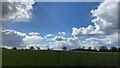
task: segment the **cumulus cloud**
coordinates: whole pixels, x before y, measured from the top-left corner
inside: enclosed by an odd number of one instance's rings
[[[49,34],[47,34],[46,37],[50,37],[55,35]]]
[[[41,47],[41,49],[45,49],[49,46],[54,49],[58,50],[65,46],[68,48],[66,49],[72,49],[77,48],[83,46],[88,47],[92,47],[92,48],[96,47],[105,46],[111,47],[112,46],[118,46],[118,27],[118,12],[119,14],[118,7],[118,3],[116,3],[120,0],[114,0],[114,3],[113,0],[106,0],[98,6],[98,8],[91,11],[92,15],[93,16],[96,18],[91,21],[95,24],[93,25],[88,25],[88,27],[84,28],[86,27],[76,28],[77,27],[72,28],[72,35],[75,37],[71,37],[69,38],[63,37],[67,34],[64,32],[58,32],[58,34],[63,35],[61,36],[55,36],[51,34],[46,35],[45,37],[41,37],[39,32],[32,32],[27,34],[25,33],[18,32],[18,31],[10,30],[4,29],[6,30],[1,30],[2,34],[3,41],[2,42],[4,46],[8,46],[11,47],[15,46],[18,47],[22,47],[29,48],[31,46],[37,47]],[[28,18],[26,16],[30,17],[29,14],[26,13],[27,12],[26,9],[21,9],[24,11],[26,11],[25,13],[28,15],[22,16],[23,12],[21,15],[22,10],[21,12],[20,10],[22,6],[20,5],[22,4],[25,8],[28,6],[23,3],[14,3],[18,5],[16,5],[15,6],[13,2],[9,3],[2,4],[5,5],[7,7],[8,7],[9,12],[5,12],[3,15],[4,18],[8,20],[10,20],[16,18],[20,20],[23,18]],[[29,10],[33,9],[32,8],[33,3],[31,4],[30,3],[28,7],[30,8]],[[14,15],[18,14],[19,17],[14,16]],[[82,36],[88,36],[86,37],[82,38]],[[12,11],[15,10],[15,13]],[[2,10],[4,11],[8,10],[6,9],[7,10]],[[8,16],[8,17],[5,16],[9,15]],[[49,41],[49,42],[47,41],[48,39]],[[19,12],[18,10],[19,7]],[[101,36],[104,35],[106,36]],[[97,37],[100,36],[102,37]],[[47,38],[50,37],[52,38]],[[45,43],[40,43],[43,42]],[[10,8],[9,6],[10,4]],[[31,9],[30,7],[31,6]],[[19,13],[20,12],[20,15]],[[88,37],[89,36],[91,37]],[[45,44],[46,43],[48,44]]]
[[[90,25],[88,27],[84,28],[85,27],[79,28],[79,29],[74,27],[73,29],[72,27],[73,32],[72,30],[72,35],[75,36],[79,37],[80,36],[87,36],[91,35],[89,36],[94,35],[110,35],[116,32],[118,32],[118,1],[120,0],[114,0],[114,3],[113,0],[105,0],[104,2],[99,5],[97,9],[93,10],[91,10],[92,16],[97,17],[91,21],[94,23],[94,26]]]
[[[80,43],[81,46],[90,47],[94,48],[95,47],[105,46],[110,47],[114,46],[118,47],[118,43],[120,42],[118,39],[119,31],[120,31],[118,25],[119,27],[119,21],[118,17],[119,19],[118,15],[120,14],[119,3],[118,3],[120,0],[104,0],[104,2],[103,2],[99,5],[97,9],[91,10],[92,16],[96,18],[91,21],[95,24],[93,25],[88,25],[88,27],[84,28],[86,27],[76,28],[77,27],[72,28],[72,35],[75,37],[81,37],[85,36],[84,39],[86,40],[82,40]]]
[[[51,45],[50,43],[51,47],[55,50],[62,50],[62,49],[64,46],[67,47],[68,51],[69,49],[73,49],[81,46],[80,43],[80,42],[78,38],[74,38],[70,37],[72,38],[66,38],[61,36],[57,36],[51,39],[54,40],[52,43]]]
[[[33,5],[35,2],[34,0],[30,0],[28,1],[24,0],[20,1],[16,0],[12,1],[14,0],[6,0],[6,1],[2,3],[2,17],[0,17],[3,21],[14,20],[12,21],[19,22],[24,21],[24,22],[29,20],[31,17],[32,13]]]
[[[55,36],[56,37],[52,38],[52,41],[63,41],[68,40],[64,37],[60,36]]]
[[[58,34],[62,35],[66,35],[66,32],[58,32]]]
[[[52,37],[54,37],[54,35],[52,34],[48,34],[44,37],[46,40],[47,41],[51,41]]]
[[[90,25],[86,28],[82,27],[83,28],[79,28],[79,29],[74,27],[73,29],[72,27],[72,35],[76,37],[87,36],[98,35],[103,34],[103,31],[95,31],[95,30],[94,26]]]
[[[44,40],[44,38],[38,35],[28,35],[24,38],[23,39],[23,44],[24,48],[25,48],[29,49],[32,45],[36,50],[37,48],[38,47],[45,48],[45,45],[47,44],[43,44],[40,42]]]
[[[96,30],[102,31],[106,34],[111,34],[118,31],[118,2],[116,2],[120,0],[116,0],[114,3],[113,0],[108,0],[110,1],[105,0],[98,8],[98,9],[93,10],[90,12],[94,15],[92,16],[98,17],[95,19],[91,21],[95,24]]]
[[[62,49],[64,46],[68,48],[66,49],[70,49],[74,47],[68,43],[70,42],[66,41],[55,41],[53,44],[53,49],[56,50],[62,50]]]
[[[22,43],[23,38],[27,35],[24,33],[22,33],[17,31],[5,29],[4,31],[4,29],[0,31],[2,34],[2,44],[4,48],[4,46],[11,47],[21,47],[21,46],[23,42]]]
[[[86,48],[91,47],[93,50],[95,47],[100,48],[98,47],[103,46],[107,44],[108,46],[107,42],[110,42],[107,40],[96,38],[88,38],[86,39],[82,41],[81,40],[81,45],[85,47]]]
[[[28,45],[34,45],[39,44],[40,40],[43,39],[41,36],[31,35],[33,36],[27,36],[24,38],[23,39],[23,44],[27,46]]]
[[[81,41],[80,45],[87,47],[86,48],[90,47],[94,48],[97,47],[98,48],[102,46],[107,46],[108,48],[113,47],[113,46],[118,47],[118,34],[116,33],[109,36],[105,36],[104,38],[95,38],[97,37],[93,38],[93,37],[85,39],[86,40]]]
[[[12,47],[23,48],[21,47],[27,48],[29,46],[40,46],[40,44],[41,46],[40,41],[44,39],[43,37],[42,39],[42,37],[38,35],[38,32],[36,35],[36,32],[28,33],[28,34],[20,32],[13,30],[5,29],[4,29],[0,30],[0,31],[2,34],[2,44],[3,46],[1,47]],[[29,36],[29,34],[30,34],[30,35]]]
[[[114,46],[119,47],[119,43],[120,43],[119,39],[120,37],[119,38],[120,34],[119,33],[115,33],[111,35],[105,37],[105,40],[109,40],[109,42],[110,46]]]
[[[37,32],[31,32],[27,35],[36,35],[36,36],[41,34]]]
[[[64,46],[68,48],[66,49],[72,49],[82,47],[84,46],[86,48],[91,47],[92,49],[97,48],[97,49],[102,46],[107,46],[108,48],[113,47],[113,46],[118,47],[118,41],[119,43],[118,38],[118,33],[113,33],[115,34],[105,36],[103,37],[104,36],[100,37],[93,37],[81,38],[75,37],[67,38],[63,38],[61,39],[60,37],[60,40],[56,40],[55,38],[59,38],[57,37],[54,38],[55,42],[54,40],[51,45],[53,49],[58,50],[62,50],[62,46],[63,48]]]
[[[30,48],[32,45],[36,50],[38,46],[40,49],[44,49],[51,48],[55,50],[62,50],[62,49],[64,46],[68,48],[66,49],[72,49],[84,46],[87,48],[88,47],[92,47],[92,48],[96,47],[99,48],[101,46],[105,46],[109,47],[114,46],[118,46],[117,41],[118,43],[118,35],[117,33],[111,34],[113,35],[106,36],[102,38],[93,37],[82,39],[84,38],[72,37],[68,38],[61,36],[56,36],[51,38],[49,42],[47,42],[47,39],[43,37],[42,37],[34,32],[28,33],[28,34],[16,31],[14,30],[4,29],[0,31],[1,33],[2,31],[2,43],[3,47],[8,47],[8,48],[12,47],[23,48]]]

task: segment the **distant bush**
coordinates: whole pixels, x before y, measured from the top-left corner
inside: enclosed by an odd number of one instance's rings
[[[99,51],[105,52],[109,50],[108,49],[106,46],[101,46],[99,49]]]
[[[17,48],[16,47],[12,47],[12,50],[17,50]]]
[[[2,46],[2,50],[7,50],[7,48],[3,47]]]
[[[78,48],[72,49],[72,51],[97,51],[97,49],[93,49],[90,47],[87,49],[84,48],[84,45],[81,49],[80,47]]]
[[[35,49],[32,45],[30,48],[30,50],[34,50]]]
[[[41,50],[38,46],[37,49],[37,50]]]
[[[116,47],[111,47],[110,51],[115,52],[119,51],[118,50],[118,48]]]
[[[66,48],[65,46],[61,49],[65,51],[66,49],[67,51],[67,46]]]

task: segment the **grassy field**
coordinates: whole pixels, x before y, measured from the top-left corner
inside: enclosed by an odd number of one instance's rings
[[[119,59],[118,58],[118,54],[117,52],[111,53],[113,52],[86,52],[70,51],[43,51],[27,50],[3,50],[2,54],[3,53],[2,57],[3,55],[3,66],[117,66],[118,64]]]

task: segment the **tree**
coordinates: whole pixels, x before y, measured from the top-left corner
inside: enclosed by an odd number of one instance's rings
[[[85,51],[85,47],[83,46],[81,49],[81,51]]]
[[[84,45],[82,49],[85,49]]]
[[[91,47],[89,47],[88,50],[91,51]]]
[[[31,45],[30,50],[34,50],[34,47],[32,46]]]
[[[22,48],[21,50],[26,50]]]
[[[120,46],[118,49],[119,53],[120,51]]]
[[[37,50],[41,50],[38,46],[37,49]]]
[[[7,50],[7,48],[3,47],[2,46],[2,50]]]
[[[99,49],[99,51],[104,51],[102,52],[108,51],[108,48],[105,46],[101,46]]]
[[[95,46],[94,51],[97,51],[97,48]]]
[[[12,47],[13,50],[17,50],[17,48],[16,47]]]
[[[68,48],[64,46],[64,47],[61,49],[65,51],[65,50]]]
[[[47,50],[50,50],[50,48],[51,47],[47,46]]]
[[[119,51],[118,50],[117,47],[111,47],[110,51],[115,52]]]

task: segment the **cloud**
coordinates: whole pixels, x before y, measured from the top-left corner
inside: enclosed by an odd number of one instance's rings
[[[55,36],[56,37],[52,38],[52,41],[63,41],[68,40],[64,37],[60,36]]]
[[[53,40],[55,41],[51,42],[53,43],[49,45],[55,50],[62,50],[62,49],[64,46],[67,47],[68,51],[69,49],[73,49],[79,47],[80,47],[80,42],[78,38],[74,38],[70,37],[72,38],[66,38],[61,36],[57,36],[52,39]]]
[[[31,32],[27,35],[36,35],[34,36],[40,35],[40,33],[36,32]]]
[[[118,46],[118,33],[115,33],[111,35],[105,36],[100,38],[94,37],[86,38],[82,39],[84,38],[73,37],[67,38],[62,36],[58,36],[52,37],[49,41],[49,43],[46,38],[42,37],[39,35],[38,34],[36,35],[37,32],[33,32],[29,33],[28,34],[16,31],[14,30],[4,29],[0,31],[1,33],[2,31],[2,41],[3,47],[8,47],[8,48],[12,47],[23,48],[30,48],[30,46],[34,46],[36,50],[38,46],[39,47],[42,49],[47,49],[48,47],[53,49],[56,50],[62,50],[62,46],[63,48],[64,46],[68,48],[66,49],[72,49],[84,46],[87,48],[90,47],[94,48],[95,47],[99,48],[99,47],[104,45],[105,46],[109,47],[114,46]]]
[[[66,35],[66,32],[58,32],[58,34],[62,35]]]
[[[32,13],[33,5],[35,2],[34,0],[29,0],[29,2],[28,2],[25,0],[23,0],[20,2],[17,0],[12,1],[14,0],[6,0],[6,2],[3,2],[2,5],[2,17],[0,17],[3,21],[6,21],[11,20],[17,22],[22,22],[20,21],[24,22],[28,21],[31,17]]]
[[[104,2],[99,5],[97,9],[91,10],[92,16],[96,18],[91,21],[94,23],[94,26],[90,25],[88,27],[84,28],[85,27],[79,28],[79,29],[74,27],[73,29],[72,27],[73,32],[72,30],[72,35],[78,37],[84,36],[99,35],[110,35],[116,32],[118,32],[118,1],[120,0],[114,0],[114,3],[113,0],[108,0],[110,1],[106,0]]]
[[[118,42],[118,37],[118,33],[113,33],[115,34],[105,36],[97,37],[92,37],[94,36],[84,38],[72,37],[68,38],[60,37],[60,40],[57,40],[55,38],[58,38],[56,37],[53,39],[55,39],[55,41],[54,40],[50,46],[53,46],[51,47],[55,50],[62,50],[62,46],[63,48],[64,46],[68,48],[66,49],[72,49],[82,47],[84,46],[86,48],[91,47],[93,50],[96,46],[97,49],[102,46],[107,46],[108,48],[113,47],[113,46],[118,47],[118,43],[119,41],[120,42],[119,40]]]
[[[119,43],[118,38],[118,34],[116,33],[109,36],[105,36],[104,38],[100,38],[94,37],[96,38],[90,37],[92,38],[86,38],[85,40],[81,41],[80,45],[87,47],[86,48],[90,47],[95,48],[95,47],[98,48],[102,46],[107,46],[108,48],[113,47],[113,46],[118,47],[118,41]]]
[[[46,37],[50,37],[55,35],[49,34],[47,34]]]
[[[81,41],[81,45],[85,47],[86,48],[91,47],[93,50],[96,46],[96,48],[100,48],[99,47],[104,45],[109,41],[107,40],[96,38],[91,38],[93,37],[89,38],[84,39],[86,40]]]
[[[4,46],[9,47],[21,47],[23,42],[22,43],[23,38],[27,35],[24,33],[22,33],[17,31],[5,29],[1,30],[0,32],[2,32],[2,44],[4,48]]]
[[[2,29],[1,31],[0,29],[0,33],[2,33],[2,47],[11,48],[12,47],[16,47],[20,49],[22,48],[27,49],[29,49],[32,45],[36,50],[38,46],[39,47],[41,48],[39,49],[47,49],[49,45],[48,46],[49,42],[47,42],[47,39],[43,37],[42,38],[38,32],[32,32],[27,34],[25,33],[20,32],[13,30],[6,29]]]
[[[120,0],[106,0],[100,4],[97,9],[91,10],[92,16],[96,18],[91,21],[95,24],[93,25],[87,25],[89,26],[85,28],[85,27],[78,28],[74,27],[72,29],[72,36],[79,38],[83,38],[82,39],[80,42],[80,44],[81,46],[90,47],[94,48],[95,47],[99,48],[101,46],[105,46],[110,47],[114,46],[118,47],[118,43],[120,43],[119,39],[118,41],[119,30],[120,32],[118,25],[119,27],[119,22],[117,21],[119,21],[118,17],[119,19],[118,15],[120,14],[119,3],[118,3]]]
[[[54,35],[52,34],[48,34],[44,37],[46,40],[47,41],[51,41],[52,37],[54,37]]]
[[[29,49],[32,45],[36,50],[38,46],[39,47],[42,49],[46,47],[44,46],[47,44],[43,44],[40,42],[44,40],[44,38],[43,37],[35,35],[31,35],[30,37],[29,35],[24,38],[23,39],[23,44],[24,48],[25,48]]]
[[[86,36],[90,36],[103,34],[103,32],[101,31],[95,31],[95,30],[94,26],[90,25],[86,28],[83,27],[78,29],[74,27],[73,29],[72,27],[72,35],[76,37]]]
[[[106,34],[113,34],[113,33],[118,31],[118,2],[116,2],[120,0],[117,0],[113,2],[113,0],[109,0],[109,1],[106,0],[102,3],[101,4],[98,8],[98,9],[93,10],[90,12],[94,15],[92,16],[98,17],[95,19],[91,21],[94,23],[94,24],[96,28],[96,30],[101,31],[102,31]]]
[[[109,44],[111,45],[108,46],[114,46],[119,47],[119,42],[120,44],[119,37],[120,39],[119,35],[120,35],[119,33],[114,33],[114,34],[107,36],[106,36],[105,40],[109,40]]]
[[[27,36],[24,38],[23,39],[23,44],[27,46],[28,45],[34,45],[39,44],[40,40],[43,39],[41,36],[31,35],[33,36]]]
[[[64,32],[59,32],[57,33],[63,35],[61,36],[55,36],[51,34],[46,35],[45,37],[41,37],[39,32],[32,32],[27,34],[25,33],[20,32],[12,30],[8,30],[6,29],[2,30],[3,41],[2,42],[4,46],[13,47],[13,46],[20,47],[29,48],[31,46],[37,47],[41,47],[41,49],[45,49],[49,46],[54,49],[57,50],[61,50],[65,45],[67,48],[68,49],[72,49],[77,48],[83,46],[88,47],[92,47],[92,48],[96,47],[99,48],[99,47],[104,45],[105,46],[111,47],[112,46],[118,46],[119,41],[118,40],[118,19],[118,12],[119,12],[117,8],[118,8],[118,6],[117,2],[113,2],[112,0],[106,0],[98,6],[98,8],[91,11],[92,15],[93,16],[96,18],[91,21],[95,24],[93,25],[88,25],[88,27],[84,28],[86,27],[76,28],[77,27],[72,28],[72,36],[74,37],[67,38],[63,36],[66,35],[66,33]],[[14,17],[13,15],[17,13],[19,12],[16,9],[15,13],[10,12],[14,10],[12,10],[8,13],[8,17],[10,17],[5,19],[9,20],[14,19]],[[22,18],[21,13],[20,16],[19,20],[20,20],[25,17],[23,16]],[[87,36],[88,37],[83,37],[83,36]],[[15,6],[14,4],[13,2],[13,6]],[[6,14],[5,12],[4,17]],[[7,4],[6,2],[7,6],[9,3]],[[12,3],[9,4],[12,5]],[[14,7],[15,9],[17,8],[15,7]],[[17,17],[15,18],[19,19]],[[49,42],[47,41],[48,39],[49,41]],[[21,7],[21,2],[20,5]],[[31,6],[32,8],[32,3]],[[117,1],[119,0],[115,0]],[[16,4],[18,4],[17,2]],[[14,14],[12,15],[10,14]],[[51,38],[48,38],[49,37]]]
[[[13,30],[5,29],[4,29],[0,30],[0,31],[2,34],[2,43],[3,47],[15,47],[20,48],[24,47],[25,48],[29,46],[39,46],[42,44],[39,42],[45,38],[41,38],[43,37],[39,36],[37,32],[32,32],[27,34],[25,33],[20,32]],[[30,35],[29,36],[29,34],[30,34]]]

